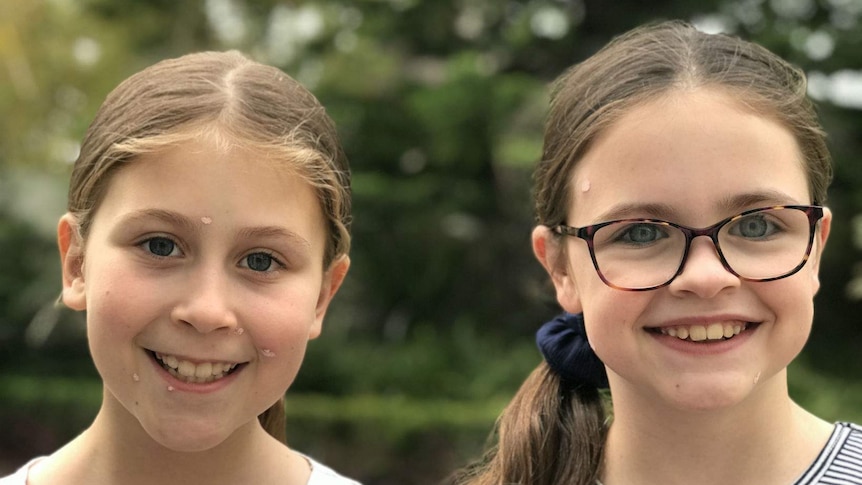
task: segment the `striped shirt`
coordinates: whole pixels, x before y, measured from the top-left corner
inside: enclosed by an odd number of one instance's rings
[[[826,445],[809,468],[793,485],[862,485],[862,426],[838,421]],[[600,481],[596,479],[596,485],[603,485]]]
[[[794,485],[862,485],[862,426],[838,422],[827,444],[807,471],[798,479]]]

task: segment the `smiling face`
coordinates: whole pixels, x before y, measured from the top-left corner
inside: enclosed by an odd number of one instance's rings
[[[625,395],[628,402],[662,403],[676,409],[709,409],[738,405],[765,388],[787,393],[783,370],[803,347],[811,327],[819,257],[828,233],[830,214],[827,210],[818,230],[810,261],[795,275],[772,282],[746,282],[725,270],[709,237],[695,237],[683,272],[666,287],[644,292],[623,291],[604,285],[594,269],[585,241],[570,237],[558,240],[544,227],[534,231],[534,249],[552,276],[560,303],[569,312],[583,312],[590,342],[607,367],[615,403]],[[571,174],[567,225],[578,227],[621,218],[656,218],[696,228],[706,227],[748,209],[783,204],[810,205],[811,197],[797,144],[791,134],[779,124],[755,114],[721,91],[700,88],[676,91],[631,109],[598,138]],[[706,332],[718,339],[695,342],[687,336]],[[712,335],[720,331],[730,337],[738,326],[738,335],[726,339]]]
[[[116,423],[142,427],[155,442],[175,451],[201,451],[216,446],[241,427],[258,426],[256,417],[283,395],[299,369],[309,339],[318,336],[325,311],[348,268],[346,255],[327,268],[322,267],[328,233],[315,191],[304,180],[258,153],[224,149],[206,137],[138,157],[111,177],[109,188],[95,215],[82,251],[75,245],[73,217],[66,215],[60,223],[60,243],[64,261],[64,302],[73,309],[86,310],[91,354],[106,386],[103,408]]]

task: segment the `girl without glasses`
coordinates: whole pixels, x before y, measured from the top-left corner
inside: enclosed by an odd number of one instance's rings
[[[804,74],[762,47],[726,35],[707,35],[680,21],[645,26],[621,36],[555,82],[535,190],[538,225],[532,235],[534,253],[551,278],[564,313],[541,327],[536,340],[546,360],[532,373],[498,421],[498,444],[485,461],[461,474],[461,483],[480,484],[684,485],[862,483],[862,428],[848,423],[828,424],[796,405],[788,395],[786,367],[800,352],[811,329],[820,258],[830,230],[831,213],[823,206],[831,176],[830,157],[813,106],[807,98]],[[609,386],[614,418],[606,417],[599,389]]]
[[[47,484],[356,484],[285,446],[283,395],[298,372],[308,340],[319,335],[325,311],[348,271],[350,205],[349,170],[331,120],[311,93],[278,69],[254,62],[235,52],[207,52],[160,62],[130,77],[109,94],[88,130],[71,176],[68,212],[59,221],[58,235],[63,274],[62,302],[73,309],[87,312],[88,345],[104,385],[102,405],[91,427],[50,457],[34,459],[0,484]]]

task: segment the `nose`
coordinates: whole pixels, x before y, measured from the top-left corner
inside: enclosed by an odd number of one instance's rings
[[[692,240],[689,252],[681,273],[670,283],[669,288],[672,292],[680,294],[692,293],[702,298],[712,298],[726,288],[738,287],[741,281],[739,277],[730,272],[723,264],[716,248],[711,239],[706,236],[698,236]]]
[[[188,325],[200,333],[207,333],[222,329],[235,329],[238,325],[238,320],[232,306],[230,283],[228,275],[218,268],[207,268],[202,266],[195,271],[191,272],[185,282],[185,287],[181,289],[177,304],[172,308],[171,317],[173,322],[183,325]]]

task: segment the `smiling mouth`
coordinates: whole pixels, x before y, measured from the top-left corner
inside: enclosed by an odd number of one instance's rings
[[[231,374],[241,368],[242,364],[237,363],[207,362],[195,363],[185,360],[180,359],[172,355],[159,353],[147,350],[151,357],[164,369],[174,377],[184,382],[191,383],[209,383],[223,378]]]
[[[648,329],[650,332],[665,335],[692,342],[706,342],[727,340],[731,339],[750,328],[752,328],[757,325],[750,323],[728,322],[714,323],[707,325],[690,325],[654,328]]]

